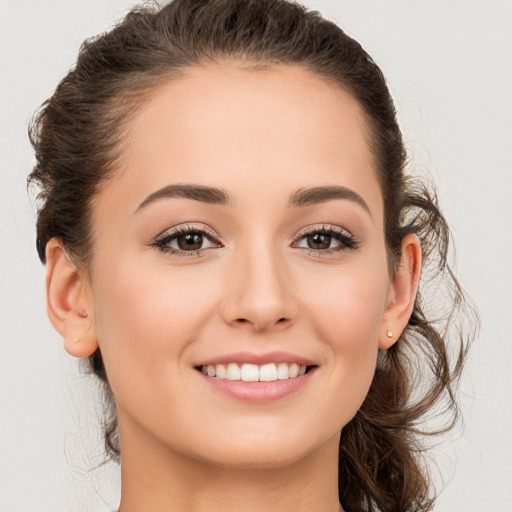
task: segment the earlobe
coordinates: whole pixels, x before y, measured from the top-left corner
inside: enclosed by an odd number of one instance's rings
[[[408,234],[403,238],[401,249],[401,257],[400,264],[392,279],[386,310],[381,323],[379,337],[379,349],[386,350],[392,346],[399,338],[408,323],[413,310],[417,293],[421,271],[422,258],[420,241],[415,234]]]
[[[92,354],[98,346],[92,318],[92,303],[83,274],[70,259],[64,249],[61,242],[54,237],[48,243],[46,249],[47,268],[46,285],[48,315],[53,326],[62,335],[65,349],[71,355],[78,357],[86,357]]]

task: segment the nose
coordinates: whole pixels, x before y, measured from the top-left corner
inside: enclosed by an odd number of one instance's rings
[[[234,255],[234,264],[230,265],[228,276],[227,294],[222,306],[222,315],[225,322],[233,326],[247,328],[257,332],[264,332],[276,328],[280,329],[292,324],[296,317],[297,307],[293,293],[293,283],[284,256],[271,249],[262,250],[260,245],[260,249],[254,252],[254,247],[250,250]]]

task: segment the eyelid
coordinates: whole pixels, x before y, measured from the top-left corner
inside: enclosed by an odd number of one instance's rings
[[[312,233],[321,232],[333,232],[338,233],[352,239],[355,239],[354,235],[346,229],[336,225],[328,224],[321,224],[319,225],[314,225],[305,227],[301,229],[295,238],[297,240],[303,237]]]
[[[155,237],[154,241],[149,244],[159,251],[172,254],[176,256],[202,256],[208,249],[223,247],[223,243],[219,239],[218,235],[208,226],[202,223],[194,225],[189,223],[181,225],[174,226],[165,230]],[[174,248],[167,244],[174,240],[180,236],[185,235],[190,233],[197,233],[202,235],[210,241],[213,245],[213,247],[202,248],[195,250],[185,250]]]
[[[220,248],[224,246],[218,235],[207,225],[201,223],[194,225],[186,222],[186,224],[174,226],[163,231],[152,241],[150,245],[163,252],[167,252],[179,256],[201,256],[208,250],[214,248]],[[292,242],[291,247],[301,249],[317,255],[327,255],[344,251],[353,250],[358,248],[360,244],[359,240],[348,230],[340,226],[328,224],[308,226],[300,230]],[[197,233],[202,235],[214,245],[211,247],[200,248],[196,250],[185,250],[174,248],[168,245],[178,237],[190,233]],[[319,249],[297,246],[298,242],[307,236],[316,233],[321,233],[332,237],[339,242],[339,246],[323,249]]]
[[[179,233],[196,232],[205,234],[209,238],[213,240],[219,241],[218,235],[210,227],[205,224],[201,223],[195,224],[188,223],[180,225],[175,226],[166,229],[154,238],[157,241]]]
[[[295,238],[292,243],[292,247],[296,247],[308,251],[309,253],[321,255],[327,255],[345,251],[358,249],[360,245],[360,241],[349,231],[346,229],[336,225],[326,224],[320,224],[322,225],[310,226],[302,229]],[[314,233],[323,233],[335,237],[340,243],[340,245],[332,248],[322,249],[318,249],[295,246],[300,240]]]

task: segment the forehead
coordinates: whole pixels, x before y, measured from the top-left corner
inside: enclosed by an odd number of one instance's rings
[[[181,78],[173,79],[154,89],[129,120],[122,149],[123,160],[114,182],[117,188],[122,188],[122,182],[133,185],[126,188],[124,196],[136,208],[142,197],[169,183],[194,183],[231,189],[235,195],[251,197],[256,193],[285,192],[306,186],[340,184],[364,192],[368,202],[377,204],[379,210],[380,192],[374,171],[373,157],[368,144],[368,132],[362,110],[357,102],[340,87],[299,66],[281,65],[255,69],[229,64],[215,65],[211,64],[187,69]]]
[[[260,143],[271,149],[277,145],[295,150],[295,154],[309,153],[316,149],[315,157],[321,152],[326,155],[337,150],[353,155],[356,150],[368,149],[366,143],[368,132],[362,110],[357,102],[340,87],[299,66],[275,66],[262,69],[244,68],[231,64],[215,65],[211,64],[187,69],[182,77],[170,81],[148,93],[148,97],[129,124],[129,136],[125,151],[141,150],[145,146],[159,143],[157,132],[171,144],[173,140],[200,142],[202,146],[228,144],[234,149],[247,149]],[[305,137],[308,142],[307,147],[303,144]]]

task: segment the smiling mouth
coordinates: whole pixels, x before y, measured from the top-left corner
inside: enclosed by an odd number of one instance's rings
[[[309,366],[283,362],[279,363],[272,363],[261,365],[247,363],[241,364],[233,363],[224,364],[204,365],[195,368],[200,371],[205,375],[214,378],[233,381],[256,382],[271,382],[281,380],[295,379],[304,375],[315,366]]]

